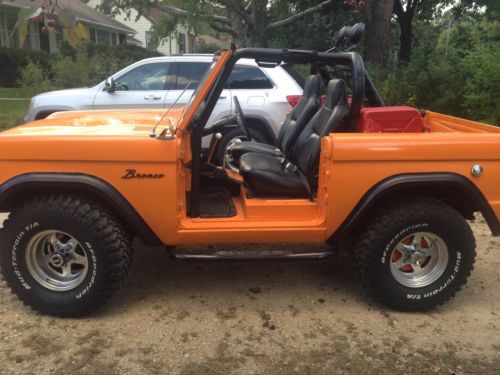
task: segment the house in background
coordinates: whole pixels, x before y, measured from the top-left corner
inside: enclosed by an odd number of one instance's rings
[[[182,25],[178,25],[174,34],[163,39],[158,46],[152,45],[151,40],[151,31],[154,24],[159,22],[160,18],[166,13],[156,8],[150,8],[147,13],[141,16],[137,20],[138,12],[132,9],[129,17],[123,11],[119,14],[112,16],[118,21],[126,25],[135,31],[134,40],[129,40],[129,43],[138,45],[145,48],[154,49],[163,54],[168,55],[187,53],[192,53],[196,51],[196,36],[194,30]],[[84,0],[88,6],[93,8],[100,7],[103,12],[111,15],[111,8],[106,6],[108,0]]]
[[[43,50],[53,53],[58,51],[60,43],[64,38],[62,30],[56,28],[55,32],[44,33],[42,29],[44,25],[38,21],[32,20],[29,24],[29,33],[23,46],[19,46],[18,34],[11,35],[17,20],[17,15],[21,7],[28,7],[36,9],[40,7],[44,1],[42,0],[7,0],[5,1],[0,1],[0,46],[14,48],[28,48],[36,50]],[[70,9],[74,16],[88,28],[90,36],[90,43],[113,45],[127,44],[127,40],[132,40],[135,33],[133,29],[109,16],[98,11],[79,0],[59,0],[57,5],[61,8],[66,8]]]

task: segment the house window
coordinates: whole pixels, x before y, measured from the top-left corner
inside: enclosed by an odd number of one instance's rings
[[[63,29],[61,27],[57,27],[55,31],[55,38],[56,42],[57,50],[60,50],[62,42],[64,39],[63,33]]]
[[[115,33],[111,33],[111,44],[114,46],[118,44],[117,39],[117,34]]]
[[[111,43],[111,34],[109,31],[101,30],[98,29],[97,32],[97,44],[101,44],[110,45]]]
[[[89,38],[90,42],[95,44],[97,43],[96,34],[96,30],[93,28],[89,28]]]
[[[5,14],[2,12],[0,12],[0,46],[4,47],[8,47],[8,33],[9,33],[6,26],[5,18]]]
[[[19,46],[19,39],[18,33],[17,29],[16,32],[12,34],[12,30],[14,30],[14,27],[17,21],[17,17],[16,15],[12,15],[6,14],[5,17],[6,22],[5,23],[7,31],[8,39],[7,37],[8,43],[8,47],[14,48],[18,48]]]
[[[178,36],[178,53],[182,54],[185,53],[186,53],[186,38],[185,34],[181,33],[179,33]]]
[[[40,42],[39,23],[37,22],[30,22],[29,25],[29,34],[27,37],[27,41],[29,40],[31,49],[40,50]],[[48,39],[48,33],[44,36],[47,37],[47,41]]]

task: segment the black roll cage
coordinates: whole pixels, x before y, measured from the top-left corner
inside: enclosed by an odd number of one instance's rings
[[[201,142],[204,128],[223,90],[236,62],[242,58],[252,58],[259,64],[267,64],[278,65],[283,63],[292,64],[304,64],[323,63],[334,66],[346,66],[351,67],[352,75],[352,100],[347,121],[355,122],[363,105],[365,96],[371,106],[383,106],[383,103],[366,70],[361,56],[355,52],[326,53],[307,50],[251,48],[243,48],[233,52],[219,77],[190,125],[192,158],[190,206],[189,217],[199,217],[200,213],[199,205],[201,190],[200,182],[201,166]]]

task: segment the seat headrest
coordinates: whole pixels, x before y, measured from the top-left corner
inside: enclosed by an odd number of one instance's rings
[[[345,81],[341,79],[333,79],[328,82],[325,104],[324,102],[325,107],[329,108],[333,108],[339,105],[347,105],[347,93]]]
[[[303,93],[303,97],[319,96],[320,92],[320,80],[319,76],[315,75],[310,75],[306,78]]]

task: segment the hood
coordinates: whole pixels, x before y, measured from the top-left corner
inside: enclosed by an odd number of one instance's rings
[[[28,136],[32,137],[69,136],[149,136],[155,126],[166,111],[161,109],[149,110],[119,110],[85,111],[63,112],[55,113],[43,120],[35,121],[10,129],[0,133],[0,137],[7,136]],[[169,111],[168,115],[163,119],[157,130],[158,135],[165,126],[170,123],[173,129],[176,129],[178,120],[182,114],[183,108],[177,108]]]
[[[92,87],[79,87],[81,88],[76,88],[60,90],[46,92],[37,95],[33,98],[52,96],[64,96],[73,95],[74,93],[81,94],[83,90],[90,90],[94,88]]]

